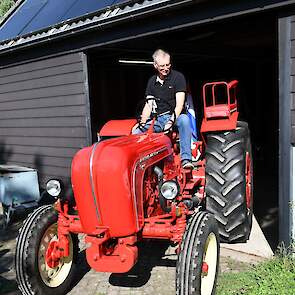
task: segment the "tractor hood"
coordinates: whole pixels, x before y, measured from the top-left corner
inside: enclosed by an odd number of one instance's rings
[[[167,136],[161,133],[132,135],[109,139],[97,143],[90,147],[85,148],[79,151],[75,156],[72,163],[72,184],[75,198],[82,226],[85,232],[89,234],[94,233],[97,227],[108,227],[111,237],[127,236],[139,231],[142,225],[143,216],[142,199],[141,200],[143,178],[145,170],[150,166],[167,157],[172,154],[171,141]]]

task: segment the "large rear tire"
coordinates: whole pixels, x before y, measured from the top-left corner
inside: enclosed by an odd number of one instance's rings
[[[45,258],[48,248],[52,243],[58,239],[57,230],[57,224],[58,214],[51,205],[38,207],[25,221],[23,226],[20,231],[17,241],[15,259],[15,267],[18,286],[23,295],[61,295],[66,294],[71,287],[74,279],[74,274],[77,266],[76,264],[78,252],[78,240],[76,235],[69,235],[69,256],[61,258],[57,264],[51,267],[46,263]]]
[[[215,293],[218,273],[220,248],[218,232],[218,227],[213,215],[212,215],[207,212],[199,212],[192,216],[188,224],[182,240],[181,246],[176,268],[176,295],[214,295]]]
[[[250,134],[247,122],[238,122],[236,130],[219,133],[212,133],[207,135],[206,160],[206,185],[205,189],[206,195],[206,209],[214,215],[218,223],[220,238],[222,242],[231,243],[236,243],[248,241],[252,225],[253,205],[253,190],[252,186],[253,180],[252,154],[251,149]]]

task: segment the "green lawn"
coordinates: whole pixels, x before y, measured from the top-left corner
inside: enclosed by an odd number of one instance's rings
[[[0,21],[1,19],[8,10],[14,5],[14,1],[12,0],[0,0]]]
[[[290,256],[277,256],[277,257],[252,267],[248,270],[235,273],[231,272],[220,274],[218,282],[217,295],[243,295],[241,294],[250,295],[295,295],[295,259]]]

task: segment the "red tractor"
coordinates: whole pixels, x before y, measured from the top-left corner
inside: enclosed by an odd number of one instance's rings
[[[47,192],[58,199],[54,205],[42,206],[37,209],[26,219],[18,237],[15,263],[18,286],[23,294],[66,294],[71,287],[72,281],[77,268],[78,234],[83,233],[85,237],[87,262],[95,271],[119,273],[127,272],[136,264],[138,256],[137,242],[147,239],[163,239],[171,241],[177,248],[178,258],[176,270],[176,294],[210,295],[215,293],[216,283],[219,265],[219,246],[220,240],[227,243],[245,242],[249,237],[252,221],[252,163],[250,137],[247,123],[237,121],[238,115],[235,91],[238,81],[206,83],[203,88],[204,114],[201,130],[202,139],[191,152],[195,155],[201,150],[201,156],[195,161],[193,170],[181,168],[177,134],[172,131],[168,133],[152,133],[153,126],[145,133],[138,135],[131,135],[131,130],[137,120],[108,121],[100,131],[101,140],[93,145],[80,150],[73,159],[71,176],[75,202],[73,205],[63,194],[62,185],[59,180],[50,180],[47,184]]]

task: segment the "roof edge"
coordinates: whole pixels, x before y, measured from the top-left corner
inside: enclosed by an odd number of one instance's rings
[[[114,22],[124,18],[124,16],[137,12],[139,14],[153,10],[150,8],[161,8],[174,4],[181,5],[184,3],[190,3],[194,0],[143,0],[139,1],[131,0],[127,0],[119,4],[112,6],[75,18],[63,21],[55,25],[47,27],[43,29],[9,39],[0,41],[0,55],[7,49],[14,50],[25,45],[25,46],[37,41],[47,39],[52,40],[64,35],[73,33],[79,30],[89,28],[90,25],[100,27],[109,22]],[[196,0],[201,2],[206,0]]]
[[[188,5],[205,2],[209,2],[209,0],[131,0],[127,0],[122,3],[75,18],[67,20],[41,30],[32,32],[22,36],[18,36],[12,39],[0,41],[0,55],[30,46],[37,43],[38,40],[41,43],[52,41],[72,35],[76,33],[81,33],[88,30],[96,28],[100,28],[126,21],[131,15],[133,20],[138,17],[159,11],[169,7],[169,10],[174,9],[184,4]],[[223,15],[214,15],[207,19],[203,19],[189,23],[189,25],[203,24],[208,22],[217,21],[223,19],[245,14],[262,12],[263,11],[286,7],[291,5],[295,5],[295,0],[286,0],[273,3],[269,0],[262,6],[248,7],[242,11],[233,11]],[[187,24],[179,25],[176,28],[182,28],[187,26]],[[18,0],[21,2],[25,0]]]
[[[83,15],[78,16],[52,24],[46,27],[35,30],[31,32],[19,35],[14,36],[16,37],[0,40],[0,44],[9,42],[9,41],[17,39],[26,38],[26,37],[47,31],[55,27],[59,27],[65,24],[74,22],[79,21],[84,18],[86,18],[97,15],[100,12],[108,11],[108,10],[123,6],[130,5],[134,4],[135,3],[139,1],[137,0],[126,0],[122,2],[114,5],[104,7],[95,11],[83,14]],[[7,12],[1,20],[0,18],[0,27],[5,24],[6,21],[12,16],[25,0],[17,0],[17,1]]]

